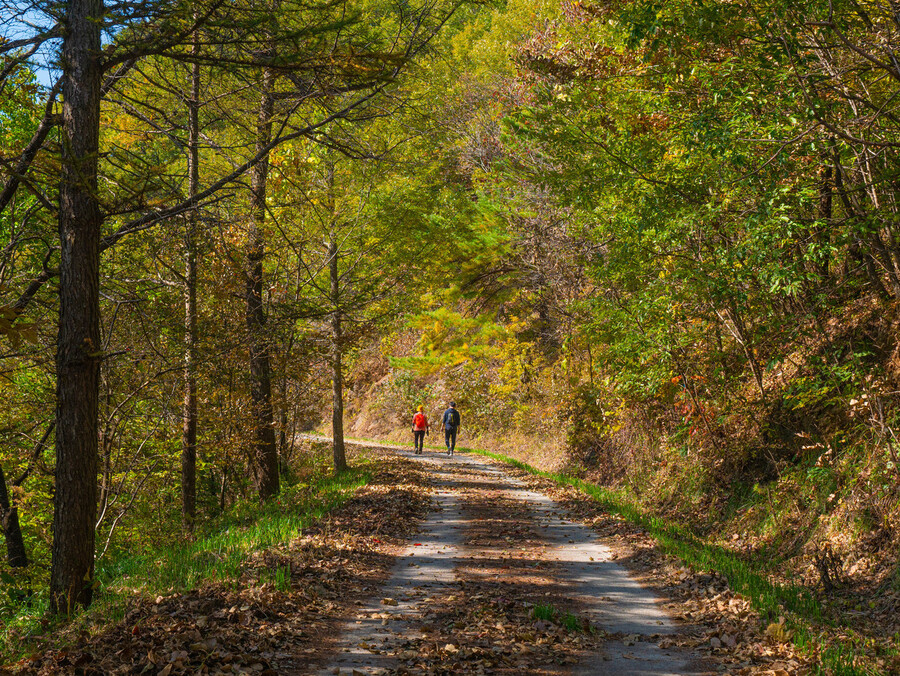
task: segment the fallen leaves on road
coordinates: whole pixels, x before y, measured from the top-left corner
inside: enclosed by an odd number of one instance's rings
[[[415,675],[450,674],[542,674],[559,673],[559,668],[578,663],[585,655],[600,650],[606,635],[579,616],[580,606],[554,578],[554,562],[545,560],[539,523],[526,505],[507,496],[491,475],[459,466],[451,469],[456,475],[465,504],[464,556],[457,570],[457,582],[451,590],[429,600],[418,623],[418,631],[399,644],[394,655],[399,662],[397,673]],[[535,611],[539,605],[544,611],[541,616],[552,614],[552,618],[540,619]]]
[[[511,473],[534,489],[549,495],[566,510],[568,517],[592,528],[614,552],[611,557],[626,568],[644,584],[653,588],[667,601],[665,605],[668,612],[683,625],[682,634],[659,641],[660,648],[674,647],[698,651],[730,673],[753,675],[782,671],[789,676],[800,676],[813,672],[815,655],[801,655],[790,642],[790,633],[784,624],[765,622],[753,608],[748,600],[730,589],[724,577],[714,573],[693,570],[660,550],[652,537],[641,528],[619,517],[605,512],[601,506],[573,487],[560,485],[519,470],[509,469]]]
[[[511,582],[500,586],[478,581],[469,581],[461,584],[453,594],[433,600],[423,618],[419,631],[400,644],[394,656],[400,661],[396,673],[421,675],[442,674],[536,674],[554,673],[559,666],[576,664],[584,653],[597,651],[605,637],[604,633],[582,626],[571,631],[560,623],[534,619],[534,603],[528,600],[529,588]]]

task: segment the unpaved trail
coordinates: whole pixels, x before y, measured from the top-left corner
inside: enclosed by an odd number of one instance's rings
[[[345,645],[323,673],[379,673],[396,667],[400,640],[416,631],[415,620],[432,597],[456,583],[455,568],[461,556],[461,529],[464,523],[464,517],[448,474],[442,470],[439,464],[434,463],[436,509],[432,511],[422,525],[422,533],[399,557],[389,580],[380,590],[378,596],[359,608],[358,619],[346,625],[341,641]]]
[[[634,581],[589,528],[565,518],[562,508],[546,495],[531,490],[492,461],[464,454],[449,456],[427,450],[422,456],[393,446],[394,451],[424,466],[434,479],[434,507],[415,540],[400,554],[388,581],[343,628],[338,651],[321,670],[320,674],[463,673],[671,676],[713,673],[694,655],[658,645],[659,639],[677,634],[680,630],[664,612],[654,594]]]

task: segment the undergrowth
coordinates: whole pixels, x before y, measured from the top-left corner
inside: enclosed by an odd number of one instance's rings
[[[277,498],[263,504],[253,501],[242,501],[216,520],[208,523],[189,540],[149,547],[143,551],[114,553],[98,561],[95,576],[97,589],[94,602],[89,609],[65,621],[51,620],[47,614],[48,600],[44,594],[30,592],[26,579],[4,579],[4,597],[0,602],[0,662],[7,663],[28,654],[46,637],[65,627],[65,631],[55,636],[55,642],[115,622],[123,617],[128,604],[136,598],[187,591],[211,583],[233,586],[238,584],[242,565],[253,553],[287,543],[298,537],[309,524],[340,505],[352,496],[355,490],[370,481],[370,474],[364,460],[359,459],[360,467],[334,477],[325,467],[319,467],[302,481],[283,489]],[[285,587],[285,572],[276,570],[272,582],[279,588]]]

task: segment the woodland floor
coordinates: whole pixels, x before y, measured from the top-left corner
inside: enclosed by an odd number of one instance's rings
[[[371,483],[297,540],[248,560],[241,578],[228,587],[213,585],[188,593],[135,601],[122,622],[81,638],[73,648],[44,650],[8,668],[18,674],[411,674],[776,674],[804,674],[810,669],[780,637],[765,634],[766,624],[718,578],[684,569],[656,549],[651,538],[620,519],[602,513],[584,497],[484,458],[427,451],[421,456],[382,447],[371,451],[382,455]],[[278,570],[289,570],[289,580],[278,586],[271,581]]]

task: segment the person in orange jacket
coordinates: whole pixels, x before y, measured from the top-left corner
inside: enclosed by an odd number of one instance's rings
[[[424,446],[424,438],[426,434],[430,434],[429,425],[426,415],[424,413],[423,406],[419,405],[413,417],[413,425],[412,429],[414,437],[415,454],[421,454]]]

